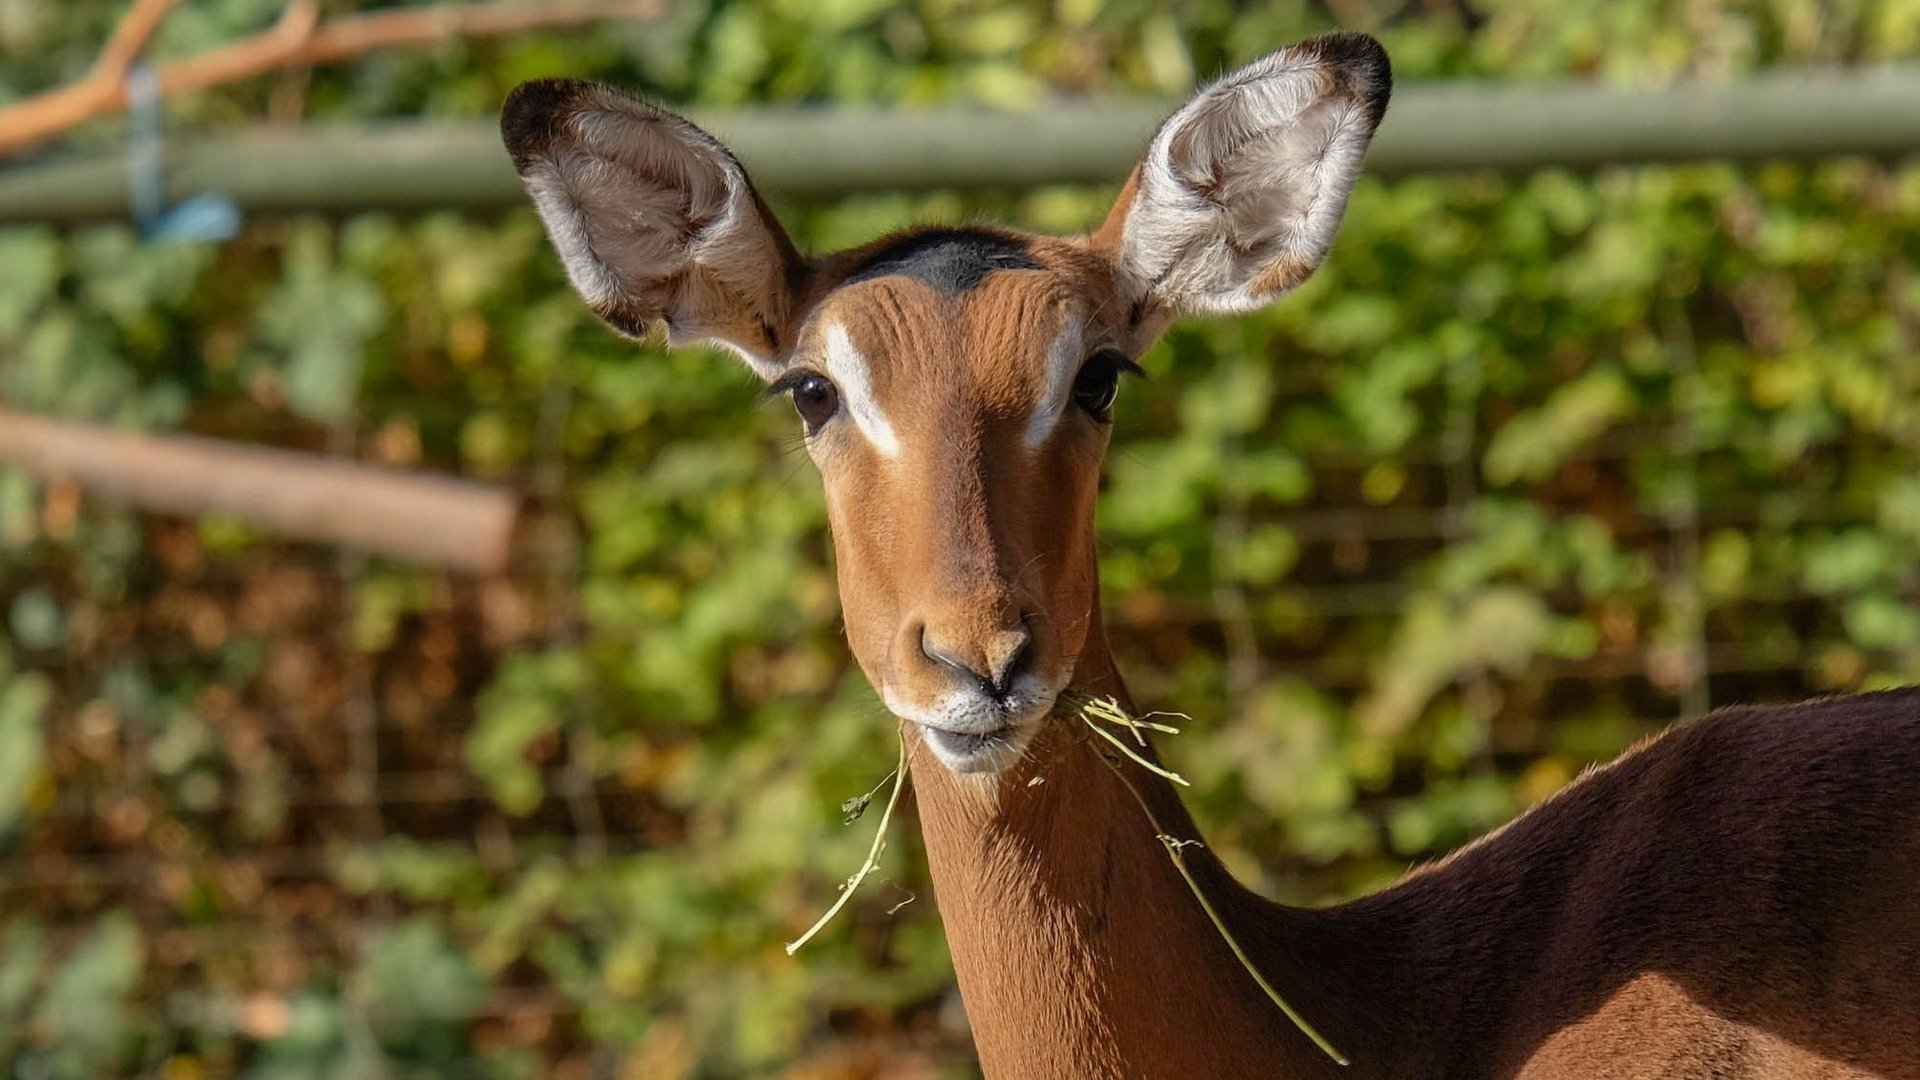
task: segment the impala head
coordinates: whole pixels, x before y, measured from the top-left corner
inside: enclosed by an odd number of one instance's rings
[[[996,772],[1012,762],[1068,685],[1095,618],[1098,591],[1092,514],[1117,383],[1177,314],[1260,308],[1304,279],[1324,257],[1387,99],[1391,79],[1384,51],[1363,35],[1327,35],[1272,54],[1205,89],[1161,127],[1103,226],[1089,238],[1058,239],[985,228],[915,230],[817,259],[798,254],[727,149],[684,119],[600,86],[567,80],[525,83],[504,106],[503,137],[573,282],[592,309],[622,333],[639,338],[660,322],[672,341],[724,344],[796,407],[826,487],[845,622],[853,653],[891,711],[918,726],[935,755],[956,772]]]

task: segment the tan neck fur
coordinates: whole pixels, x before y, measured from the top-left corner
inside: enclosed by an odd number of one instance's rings
[[[1241,970],[1179,875],[1138,804],[1075,723],[1059,718],[1034,744],[1025,764],[995,778],[955,777],[916,745],[913,777],[936,894],[983,1067],[991,1077],[1142,1076],[1274,1076],[1273,1062],[1296,1061],[1283,1076],[1323,1076],[1328,1065]],[[1298,957],[1270,935],[1276,923],[1313,918],[1258,900],[1236,885],[1205,848],[1187,848],[1187,859],[1216,902],[1263,957],[1263,968],[1284,990],[1319,981],[1297,975]],[[1128,780],[1148,799],[1160,824],[1181,837],[1198,838],[1190,818],[1166,781],[1128,765]],[[1082,693],[1127,697],[1096,621],[1074,688]]]

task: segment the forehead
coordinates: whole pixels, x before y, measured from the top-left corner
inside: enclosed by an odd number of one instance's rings
[[[842,287],[896,275],[922,283],[945,297],[954,297],[973,290],[995,271],[1012,270],[1042,271],[1043,266],[1035,257],[1032,239],[1012,234],[979,229],[926,229],[883,240],[876,246],[853,255]]]
[[[818,353],[835,340],[854,349],[877,382],[939,374],[950,383],[999,384],[1013,391],[1047,380],[1046,358],[1064,335],[1087,336],[1094,318],[1110,308],[1111,280],[1104,264],[1073,243],[987,229],[927,229],[892,237],[836,257],[832,285],[817,304],[800,339],[803,353]]]

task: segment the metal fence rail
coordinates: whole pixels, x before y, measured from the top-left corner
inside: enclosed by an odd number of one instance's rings
[[[1481,169],[1509,171],[1685,161],[1908,155],[1920,149],[1920,66],[1871,70],[1771,73],[1732,83],[1629,90],[1595,85],[1434,84],[1400,89],[1368,159],[1370,170],[1384,176]],[[801,197],[872,191],[1030,187],[1050,183],[1115,183],[1125,175],[1170,102],[1062,103],[1031,112],[773,108],[696,114],[696,118],[734,147],[768,192]],[[375,128],[265,128],[212,137],[174,148],[166,165],[171,198],[217,189],[252,212],[479,209],[515,204],[523,197],[491,122],[399,123]],[[0,224],[36,221],[71,223],[126,216],[129,208],[126,153],[29,161],[0,171]]]

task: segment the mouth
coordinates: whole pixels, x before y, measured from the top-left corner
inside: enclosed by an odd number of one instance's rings
[[[916,724],[930,749],[952,771],[963,774],[997,773],[1019,758],[1032,729],[1030,725],[1024,729],[1010,723],[983,732],[975,733],[956,732],[923,724]]]
[[[980,694],[964,691],[952,693],[928,705],[916,707],[883,688],[882,695],[890,711],[912,724],[936,759],[954,774],[997,774],[1018,762],[1055,703],[1059,689],[1029,674],[1016,681],[1013,694],[996,702]]]

